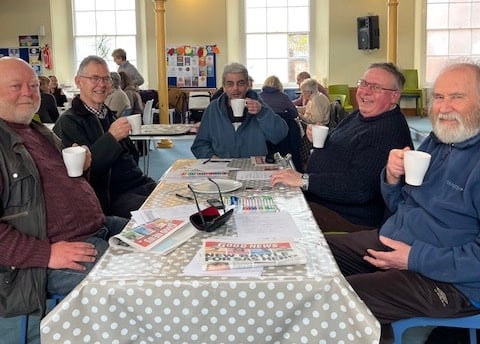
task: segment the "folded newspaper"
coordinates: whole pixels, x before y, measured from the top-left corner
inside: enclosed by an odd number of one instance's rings
[[[262,266],[295,265],[305,264],[306,260],[304,255],[291,239],[247,241],[239,239],[225,238],[210,238],[203,241],[202,255],[201,263],[203,269],[207,271],[218,270],[225,270],[241,268],[248,268]]]
[[[126,229],[120,233],[112,237],[109,241],[110,245],[120,247],[143,251],[151,251],[165,254],[182,244],[197,233],[196,229],[187,221],[175,219],[157,219],[142,225]]]

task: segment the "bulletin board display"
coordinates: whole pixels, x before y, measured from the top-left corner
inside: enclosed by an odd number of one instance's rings
[[[168,85],[183,88],[216,88],[216,55],[219,51],[216,45],[194,46],[184,46],[168,47],[166,52],[167,58],[167,69]]]
[[[37,75],[41,75],[41,51],[40,47],[15,47],[13,48],[0,48],[0,57],[8,56],[12,56],[20,58],[24,60],[31,65],[37,74]]]

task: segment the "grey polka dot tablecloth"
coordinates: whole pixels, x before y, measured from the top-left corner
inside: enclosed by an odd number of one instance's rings
[[[302,236],[296,239],[307,258],[307,265],[267,267],[259,278],[210,276],[196,277],[183,275],[183,269],[197,253],[203,239],[212,234],[201,232],[167,256],[116,248],[110,248],[83,282],[79,285],[54,309],[41,321],[41,342],[50,344],[63,343],[240,343],[378,343],[380,334],[379,323],[342,276],[300,190],[296,188],[245,187],[232,193],[236,195],[267,194],[273,196],[278,209],[290,212]],[[143,209],[181,205],[189,202],[174,196],[176,192],[184,190],[188,181],[169,181],[164,178],[144,205]],[[233,218],[213,235],[227,235],[236,233]],[[169,171],[173,171],[188,167],[193,160],[178,160]]]

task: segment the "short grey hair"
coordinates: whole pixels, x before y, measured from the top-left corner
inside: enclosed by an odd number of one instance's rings
[[[112,88],[120,88],[121,81],[121,77],[119,73],[115,72],[110,72],[110,76],[112,80]]]
[[[105,60],[102,58],[98,56],[94,55],[90,55],[90,56],[85,57],[81,62],[78,68],[77,75],[78,75],[82,74],[88,65],[92,63],[102,65],[104,65],[108,70],[108,66]]]
[[[303,91],[307,91],[312,93],[312,94],[320,92],[318,91],[319,83],[315,79],[311,78],[306,78],[308,79],[303,80],[300,85],[300,90]]]
[[[234,62],[225,66],[223,71],[222,78],[222,85],[225,85],[226,79],[226,75],[229,74],[234,74],[238,73],[239,74],[243,74],[244,79],[247,83],[249,80],[249,76],[247,68],[243,65],[239,63]]]

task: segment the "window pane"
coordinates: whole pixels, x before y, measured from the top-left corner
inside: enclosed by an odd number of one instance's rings
[[[96,49],[95,39],[92,35],[87,37],[77,37],[75,46],[76,46],[75,55],[76,53],[77,60],[81,60],[87,56],[91,55],[95,55],[97,54]]]
[[[73,6],[74,10],[75,11],[90,10],[94,10],[95,8],[95,0],[74,0]]]
[[[289,57],[301,57],[308,58],[309,50],[309,48],[308,35],[305,34],[301,35],[297,35],[293,34],[288,36],[289,42]]]
[[[114,48],[115,38],[114,36],[109,36],[104,35],[100,36],[96,36],[95,45],[96,43],[96,55],[97,55],[105,59],[109,58]]]
[[[471,30],[455,30],[450,32],[449,47],[449,54],[460,55],[470,55],[471,51]]]
[[[101,12],[96,12],[97,28],[97,34],[102,34],[115,35],[115,31],[116,27],[115,22],[115,12],[113,11],[103,11]]]
[[[449,28],[453,29],[460,28],[469,28],[471,24],[470,20],[471,16],[470,9],[470,4],[461,3],[459,4],[451,4],[449,10]]]
[[[475,55],[479,55],[480,53],[480,30],[472,30],[472,49],[471,53]]]
[[[266,6],[266,0],[246,0],[245,5],[246,8],[250,8],[259,7],[265,8]]]
[[[287,34],[270,34],[267,38],[267,58],[273,58],[288,57],[288,49]]]
[[[449,38],[448,40],[449,35],[447,30],[439,30],[435,31],[427,31],[427,55],[448,55],[448,44]]]
[[[267,0],[266,6],[271,8],[276,7],[283,7],[287,6],[287,0]]]
[[[442,57],[427,57],[426,64],[426,72],[425,79],[426,83],[433,83],[438,73],[445,65],[449,58],[450,57],[444,56]]]
[[[448,4],[435,4],[428,6],[427,15],[427,29],[433,29],[448,28]]]
[[[256,58],[264,58],[267,56],[266,49],[267,44],[266,43],[266,35],[262,34],[254,34],[250,35],[247,35],[246,40],[246,46],[247,56],[249,59]]]
[[[292,7],[295,6],[304,6],[308,7],[309,5],[309,0],[288,0],[288,6]]]
[[[92,24],[92,18],[95,18],[95,12],[77,12],[75,16],[75,25],[74,29],[75,35],[95,35],[96,33],[96,29],[95,20]],[[84,24],[89,23],[88,26]]]
[[[293,8],[289,8],[288,13],[288,31],[292,32],[293,31],[302,31],[306,32],[309,31],[309,11],[308,7],[295,7]]]
[[[246,33],[263,32],[267,31],[266,30],[266,10],[265,8],[259,9],[260,8],[257,8],[253,9],[247,9],[246,14]]]
[[[267,60],[265,59],[250,59],[248,60],[247,61],[247,68],[249,72],[249,73],[255,81],[255,83],[263,84],[263,81],[266,79],[267,75]]]
[[[136,30],[135,11],[117,11],[116,14],[116,32],[118,35],[127,34],[136,34]]]
[[[471,16],[471,24],[473,28],[480,28],[480,15],[478,15],[480,12],[480,3],[476,2],[478,3],[472,3]]]
[[[267,31],[270,32],[286,32],[287,30],[287,20],[283,19],[287,17],[287,9],[285,8],[269,8],[267,11]]]
[[[115,9],[115,0],[96,0],[96,10],[98,11],[107,10],[111,10]]]
[[[268,65],[267,68],[267,74],[270,75],[276,75],[281,80],[284,82],[287,81],[288,77],[288,60],[286,59],[269,59]]]
[[[135,0],[116,0],[115,3],[115,9],[118,10],[135,10]]]
[[[120,47],[124,49],[127,53],[127,59],[134,64],[136,64],[132,62],[137,60],[136,47],[136,36],[132,35],[128,36],[117,36],[116,41],[115,48],[119,48]]]

